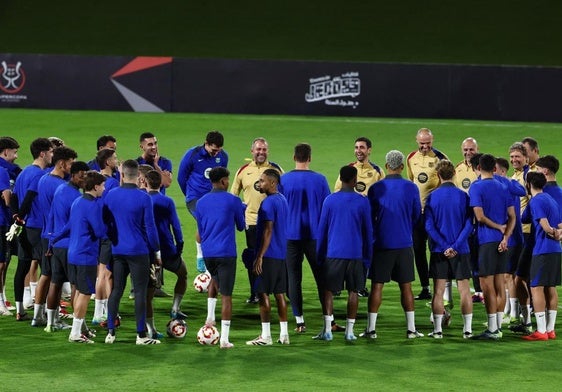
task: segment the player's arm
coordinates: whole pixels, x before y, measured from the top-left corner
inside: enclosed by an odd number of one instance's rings
[[[178,168],[177,181],[184,195],[186,195],[187,191],[187,182],[190,176],[193,169],[191,162],[192,161],[191,156],[194,152],[194,149],[187,151],[182,159]]]
[[[253,271],[257,275],[261,275],[262,271],[263,271],[262,267],[263,263],[263,257],[268,248],[270,244],[273,231],[273,227],[274,221],[264,221],[264,227],[262,240],[260,248],[257,253]]]
[[[161,167],[160,162],[160,156],[158,152],[154,160],[154,169],[160,173],[161,175],[162,181],[161,185],[162,187],[167,188],[171,185],[172,181],[171,164],[169,165],[168,164],[169,161],[164,160],[163,162],[162,160],[162,166],[168,166],[170,167]]]
[[[473,207],[474,215],[478,223],[482,224],[494,229],[498,230],[503,234],[505,233],[506,229],[506,225],[501,225],[496,223],[487,217],[485,215],[482,207],[476,206]]]
[[[241,177],[239,176],[241,168],[236,173],[230,191],[230,193],[234,195],[239,196],[242,189],[242,184]]]
[[[237,199],[236,209],[235,220],[236,227],[238,231],[243,231],[246,227],[245,219],[245,215],[246,205],[243,204],[240,199]]]
[[[340,178],[338,175],[338,177],[335,184],[334,188],[334,192],[336,192],[340,191],[342,187],[342,183]]]

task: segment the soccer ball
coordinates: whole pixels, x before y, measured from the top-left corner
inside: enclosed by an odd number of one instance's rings
[[[205,325],[200,328],[197,334],[197,338],[198,342],[202,345],[215,345],[218,343],[220,336],[218,329],[215,326]]]
[[[202,293],[203,292],[207,292],[211,280],[211,276],[209,274],[205,273],[201,273],[196,276],[193,282],[194,289],[198,292]]]
[[[176,338],[180,339],[185,337],[187,330],[187,325],[185,321],[180,319],[171,319],[167,324],[167,333],[169,337]]]

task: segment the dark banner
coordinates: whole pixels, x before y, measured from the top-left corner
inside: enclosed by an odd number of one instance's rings
[[[451,118],[562,122],[562,68],[528,67],[394,64],[200,59],[161,57],[98,57],[0,54],[0,107],[20,107],[53,109],[130,110],[148,112],[184,112],[319,115],[389,117]]]

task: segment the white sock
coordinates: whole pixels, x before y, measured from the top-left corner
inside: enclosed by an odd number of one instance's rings
[[[488,319],[488,331],[492,332],[496,332],[498,328],[497,323],[497,314],[495,313],[491,314],[489,314],[487,315]]]
[[[444,315],[442,314],[434,314],[434,332],[442,332],[442,324]]]
[[[73,320],[71,332],[71,336],[76,338],[80,336],[81,334],[81,329],[84,319],[82,319],[74,318]]]
[[[304,317],[302,316],[295,316],[296,322],[298,324],[304,324]]]
[[[103,314],[104,304],[103,302],[104,300],[95,299],[95,306],[93,319],[99,320],[102,318]]]
[[[225,343],[229,342],[229,333],[231,321],[229,320],[221,320],[220,343]]]
[[[30,282],[30,293],[31,299],[33,299],[35,298],[36,288],[37,286],[37,282]]]
[[[555,328],[555,324],[557,315],[557,311],[555,310],[548,310],[547,313],[547,322],[546,331],[553,331]]]
[[[217,298],[207,298],[207,322],[214,322],[215,320],[215,311],[217,300]]]
[[[203,258],[203,255],[201,245],[199,242],[196,242],[196,252],[197,256],[196,256],[199,260],[199,258]]]
[[[510,308],[510,318],[517,318],[519,315],[519,308],[518,299],[516,298],[509,298]]]
[[[497,325],[499,329],[501,329],[503,320],[504,312],[498,312],[496,313],[497,321]]]
[[[463,332],[472,332],[472,322],[473,314],[471,313],[469,314],[464,314],[462,315],[463,321]]]
[[[286,321],[280,321],[280,336],[288,336],[288,322]]]
[[[416,331],[415,322],[415,312],[413,311],[407,311],[405,312],[407,324],[407,329],[412,332]]]
[[[263,322],[261,323],[262,327],[262,331],[261,336],[263,338],[271,338],[271,331],[270,322]]]
[[[346,336],[350,335],[354,335],[354,329],[355,319],[349,319],[349,317],[346,321],[346,325],[345,334]]]
[[[376,330],[376,323],[377,321],[378,313],[373,313],[369,312],[368,315],[368,321],[367,332],[377,331]]]
[[[54,325],[55,319],[56,321],[56,316],[57,310],[55,309],[47,309],[47,325]]]
[[[34,314],[33,318],[36,319],[43,318],[43,306],[45,305],[41,304],[34,304]]]
[[[19,301],[16,301],[16,312],[20,314],[24,314],[25,312],[24,305],[23,307],[23,302]]]
[[[172,311],[176,312],[180,310],[180,306],[183,298],[183,294],[180,294],[174,293],[174,295],[172,307]]]
[[[535,316],[537,327],[537,331],[540,333],[545,333],[546,331],[546,317],[545,312],[535,312]]]
[[[324,315],[324,333],[331,333],[331,323],[333,319],[333,315]]]
[[[32,302],[31,290],[30,286],[26,286],[24,289],[23,302],[27,304]]]

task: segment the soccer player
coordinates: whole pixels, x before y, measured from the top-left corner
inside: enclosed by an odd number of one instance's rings
[[[352,166],[345,166],[340,169],[340,177],[342,184],[341,190],[326,197],[323,203],[318,230],[317,253],[318,262],[322,267],[324,295],[324,331],[317,339],[329,341],[333,339],[332,332],[333,310],[333,292],[341,291],[345,287],[348,292],[346,328],[344,337],[346,341],[353,341],[357,339],[354,333],[354,326],[357,314],[358,302],[358,291],[365,287],[365,267],[368,268],[371,261],[373,232],[370,217],[370,207],[367,199],[354,191],[357,180],[357,169]]]
[[[371,140],[365,137],[360,137],[355,140],[354,150],[357,161],[349,164],[357,169],[357,183],[355,187],[356,192],[366,196],[369,188],[371,185],[385,177],[384,171],[377,165],[369,160],[372,149],[372,144]],[[334,189],[336,192],[342,189],[342,183],[341,178],[338,177]]]
[[[52,231],[52,222],[50,218],[50,213],[53,197],[55,192],[58,187],[66,182],[65,178],[70,174],[71,165],[77,157],[77,153],[73,150],[65,146],[57,147],[53,150],[52,165],[52,170],[40,178],[37,187],[38,195],[36,199],[38,203],[38,211],[40,211],[41,221],[41,275],[36,287],[33,319],[31,325],[35,327],[46,326],[47,322],[44,316],[46,299],[51,280],[51,257],[45,254],[48,248],[49,235]]]
[[[534,244],[534,236],[531,232],[531,225],[527,223],[521,224],[523,236],[523,247],[520,253],[517,268],[515,272],[514,283],[521,310],[523,321],[522,325],[515,325],[514,328],[510,328],[512,331],[526,333],[530,332],[531,324],[531,312],[530,291],[528,283],[532,256],[532,251]],[[519,142],[514,142],[509,149],[509,156],[511,165],[513,166],[514,172],[511,178],[518,181],[524,187],[526,187],[525,177],[530,170],[528,163],[527,149],[523,143]],[[529,202],[529,195],[526,194],[520,197],[520,210],[516,211],[516,215],[522,216]],[[520,231],[518,226],[517,231]]]
[[[167,158],[160,155],[159,151],[157,138],[151,132],[146,132],[141,134],[139,139],[140,143],[140,147],[143,152],[142,155],[137,158],[137,162],[141,165],[146,164],[151,166],[152,168],[160,173],[162,178],[162,186],[160,191],[165,195],[165,189],[171,185],[172,179],[172,162]]]
[[[317,262],[316,247],[318,236],[318,225],[320,218],[320,213],[324,200],[330,193],[329,186],[325,176],[310,170],[311,154],[311,146],[306,143],[298,143],[294,149],[295,169],[281,176],[282,186],[280,190],[285,197],[289,206],[287,222],[287,255],[286,259],[288,274],[288,293],[293,313],[296,319],[296,333],[306,333],[306,326],[303,313],[302,272],[302,266],[305,255],[311,270],[317,286],[319,299],[322,306],[323,314],[327,314],[324,304],[321,272]]]
[[[536,167],[536,163],[539,158],[539,146],[537,140],[531,137],[526,137],[521,140],[521,142],[525,148],[528,160],[527,164],[529,165],[529,170],[533,171],[537,171]]]
[[[217,299],[217,291],[220,291],[222,306],[221,315],[220,348],[227,349],[234,347],[229,340],[229,336],[232,314],[232,295],[236,272],[236,245],[235,230],[242,231],[246,226],[244,215],[245,207],[239,198],[227,192],[229,185],[229,171],[222,167],[215,167],[209,171],[209,176],[213,189],[197,202],[196,211],[197,225],[206,266],[212,278],[208,293],[208,309],[206,324],[215,325],[215,310]]]
[[[443,318],[445,313],[443,298],[446,282],[456,278],[461,301],[461,310],[463,318],[463,338],[472,338],[472,300],[470,292],[469,280],[471,276],[470,261],[470,252],[468,238],[473,229],[472,220],[472,214],[467,193],[456,187],[453,181],[455,173],[455,168],[449,160],[444,159],[438,162],[436,169],[441,185],[427,197],[425,211],[425,227],[429,235],[430,257],[430,275],[433,279],[434,285],[434,293],[432,301],[432,308],[434,319],[434,331],[428,335],[438,339],[443,338],[442,329]]]
[[[126,160],[122,166],[123,185],[110,191],[105,198],[104,213],[104,218],[108,225],[108,236],[112,242],[114,286],[108,301],[108,333],[104,343],[112,344],[115,340],[115,322],[119,309],[119,303],[122,297],[128,275],[131,274],[135,289],[135,311],[137,336],[136,344],[141,345],[160,344],[159,340],[147,336],[146,327],[146,308],[147,290],[150,274],[150,263],[149,252],[153,253],[157,265],[161,265],[160,246],[158,240],[158,235],[154,219],[152,200],[146,192],[139,190],[137,186],[138,174],[138,163],[134,160]]]
[[[285,299],[287,288],[286,249],[287,244],[286,229],[286,222],[288,214],[288,206],[285,197],[277,191],[280,183],[280,176],[278,170],[268,169],[261,175],[259,185],[260,191],[268,196],[261,203],[258,213],[257,228],[257,251],[254,266],[254,273],[259,277],[256,281],[256,291],[259,297],[260,316],[262,328],[261,334],[256,339],[245,342],[249,345],[272,345],[270,326],[271,313],[270,294],[274,294],[276,300],[280,324],[280,336],[277,342],[281,344],[289,344],[287,313],[287,307]]]
[[[30,150],[33,160],[32,164],[24,168],[15,181],[14,191],[10,201],[10,207],[14,222],[19,225],[25,226],[18,239],[18,265],[14,277],[14,292],[16,304],[16,321],[23,321],[31,320],[30,316],[26,314],[23,304],[24,282],[26,276],[30,269],[32,260],[40,260],[42,256],[42,250],[40,237],[43,223],[41,216],[38,210],[37,191],[38,182],[45,173],[45,169],[50,165],[53,155],[53,148],[51,142],[45,138],[39,138],[32,141],[30,145]]]
[[[376,182],[379,181],[385,177],[384,171],[376,164],[370,161],[370,155],[372,151],[372,144],[371,140],[365,137],[360,137],[355,140],[354,151],[357,161],[349,164],[357,169],[357,183],[354,190],[366,197],[369,187]],[[358,291],[358,295],[362,297],[368,297],[369,293],[366,288],[363,288]],[[334,189],[335,192],[339,191],[342,187],[341,178],[338,177]],[[367,276],[368,271],[365,269],[365,276]]]
[[[256,230],[257,214],[260,204],[266,196],[259,191],[259,180],[262,173],[268,169],[274,169],[283,175],[283,169],[275,163],[268,160],[269,150],[267,140],[261,136],[253,140],[251,147],[252,161],[239,168],[235,175],[230,192],[235,195],[239,196],[242,191],[244,203],[247,205],[245,214],[246,226],[246,243],[247,247],[242,254],[242,259],[247,270],[250,286],[250,296],[245,302],[256,305],[259,301],[258,296],[254,290],[255,276],[252,271],[256,252]]]
[[[371,291],[368,303],[368,320],[367,329],[359,336],[373,339],[377,338],[376,327],[378,312],[382,302],[382,292],[385,283],[394,280],[399,284],[402,306],[405,313],[407,327],[406,338],[413,339],[425,336],[417,331],[415,324],[414,298],[411,286],[414,276],[413,229],[420,219],[421,213],[421,207],[418,186],[403,178],[401,174],[404,168],[404,156],[400,151],[392,150],[387,153],[385,158],[387,175],[385,179],[373,185],[369,190],[368,197],[371,208],[371,217],[373,224],[373,261],[369,274],[371,281]]]
[[[226,168],[228,165],[228,154],[223,150],[224,138],[220,132],[216,131],[211,131],[206,135],[205,144],[190,148],[185,154],[182,159],[179,166],[177,178],[178,183],[185,197],[186,205],[190,214],[195,218],[195,207],[198,199],[210,191],[212,187],[208,177],[208,171],[214,167],[222,166]],[[196,241],[196,263],[198,272],[205,272],[205,264],[200,243]]]
[[[527,176],[527,188],[532,196],[529,202],[530,216],[526,213],[523,220],[532,221],[535,237],[530,273],[530,284],[537,329],[532,334],[524,335],[523,339],[532,341],[556,339],[555,326],[558,304],[558,295],[556,289],[561,283],[561,258],[562,250],[559,237],[556,230],[562,227],[562,216],[560,205],[548,194],[542,191],[547,181],[543,173],[529,172]]]
[[[556,174],[559,169],[559,160],[552,155],[547,155],[540,158],[536,161],[536,166],[537,170],[545,175],[547,181],[543,189],[544,192],[550,194],[558,204],[560,206],[562,206],[562,188],[557,184],[556,179]]]
[[[9,205],[10,207],[10,200],[14,183],[17,176],[21,170],[18,165],[14,163],[18,156],[19,143],[14,139],[10,137],[0,137],[0,190],[2,197],[0,204],[0,306],[0,316],[11,316],[12,312],[8,308],[10,304],[7,302],[5,290],[6,274],[11,256],[13,243],[17,247],[17,241],[15,238],[10,241],[6,236],[10,229],[11,221],[9,218],[10,214]]]
[[[70,212],[72,204],[75,200],[81,196],[80,190],[84,188],[84,183],[85,173],[90,170],[86,162],[74,161],[70,168],[70,179],[68,182],[58,186],[52,198],[52,205],[50,214],[51,226],[49,234],[49,253],[51,253],[51,265],[52,273],[51,280],[47,297],[47,324],[44,330],[49,333],[66,327],[66,324],[57,322],[57,312],[60,302],[62,290],[62,286],[64,282],[70,281],[71,286],[75,286],[75,276],[69,272],[68,261],[68,244],[70,236],[70,230],[72,225],[70,221]],[[84,330],[87,334],[86,325],[84,324]]]
[[[74,269],[76,292],[73,303],[74,315],[72,327],[68,340],[75,343],[94,343],[88,335],[82,333],[89,301],[91,296],[95,289],[99,251],[99,241],[106,233],[102,212],[103,204],[96,200],[102,196],[104,190],[105,176],[95,171],[87,171],[84,180],[84,195],[76,200],[72,205],[70,213],[70,222],[72,227],[68,245],[68,260],[69,268]]]
[[[496,173],[493,177],[504,184],[509,191],[511,203],[514,207],[516,220],[513,233],[509,239],[508,244],[508,263],[506,276],[506,297],[504,313],[504,321],[512,323],[518,323],[519,319],[519,306],[515,284],[515,274],[523,245],[523,235],[520,216],[518,212],[520,209],[520,197],[528,195],[526,189],[516,180],[507,178],[507,172],[509,169],[509,162],[504,158],[498,157],[496,160]]]
[[[508,241],[513,231],[516,219],[514,207],[510,202],[510,196],[505,185],[494,179],[496,160],[491,154],[483,154],[480,158],[478,169],[482,180],[473,183],[469,190],[470,204],[473,209],[476,220],[479,245],[479,277],[484,296],[488,321],[487,328],[482,334],[472,337],[478,339],[496,340],[502,336],[501,327],[505,302],[505,275],[507,271],[507,259]]]
[[[431,299],[431,294],[429,286],[429,274],[426,251],[427,233],[425,230],[423,210],[427,196],[439,185],[439,181],[435,168],[440,159],[448,159],[446,155],[433,147],[434,136],[429,128],[420,128],[416,135],[416,141],[418,145],[418,150],[411,152],[407,158],[407,174],[409,179],[415,183],[419,190],[421,201],[422,211],[422,215],[418,223],[414,228],[413,236],[414,246],[415,262],[422,290],[415,298],[417,300]]]
[[[479,152],[477,142],[473,137],[468,137],[461,142],[461,149],[464,159],[455,166],[455,173],[454,182],[457,187],[467,192],[470,186],[477,178],[476,174],[470,162],[473,155]]]
[[[175,274],[177,278],[175,286],[170,317],[174,319],[184,319],[187,317],[181,310],[181,303],[187,287],[187,269],[182,257],[182,252],[184,244],[183,236],[179,219],[174,202],[171,198],[160,193],[162,176],[158,171],[152,170],[147,173],[145,177],[147,185],[147,190],[152,199],[154,210],[154,216],[161,249],[162,263],[163,268]]]
[[[91,160],[87,163],[91,170],[102,171],[102,161],[100,161],[99,152],[105,149],[117,150],[117,142],[116,138],[110,135],[104,135],[97,139],[96,144],[96,150],[97,152],[96,157]],[[116,164],[112,169],[111,176],[118,181],[120,180],[120,175]]]

